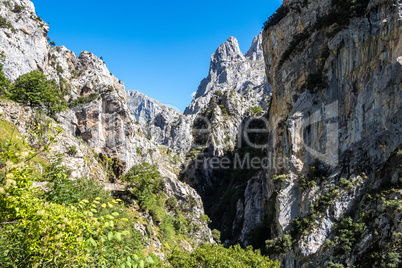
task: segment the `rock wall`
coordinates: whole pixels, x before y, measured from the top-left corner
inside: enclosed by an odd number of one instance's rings
[[[373,235],[375,227],[367,222],[365,232],[358,240],[359,246],[351,247],[349,252],[337,253],[337,248],[342,247],[336,237],[340,230],[334,227],[345,217],[352,217],[355,222],[365,222],[358,213],[370,211],[361,202],[367,198],[368,192],[380,189],[393,178],[393,189],[400,192],[400,164],[393,166],[386,176],[379,176],[379,171],[385,168],[387,161],[401,161],[392,157],[400,149],[402,113],[401,99],[402,93],[400,56],[402,56],[400,2],[392,1],[359,1],[363,14],[355,16],[358,12],[348,15],[349,23],[343,27],[336,17],[339,12],[345,12],[339,1],[288,1],[289,13],[276,25],[270,27],[263,32],[263,46],[267,77],[273,88],[272,103],[269,110],[269,153],[275,159],[284,159],[285,166],[266,169],[264,185],[274,185],[277,192],[275,200],[275,217],[270,226],[276,240],[285,234],[294,234],[297,227],[296,219],[308,219],[309,224],[303,234],[292,235],[293,244],[275,256],[282,260],[284,267],[310,267],[308,262],[326,266],[331,261],[348,265],[359,264],[363,255],[371,252],[374,245],[383,244],[394,231],[399,232],[398,221],[401,212],[387,217],[388,231],[379,235]],[[353,189],[345,190],[342,186],[346,179],[356,184]],[[283,181],[273,180],[282,174],[287,175]],[[267,192],[262,200],[269,200],[273,195]],[[376,223],[383,216],[373,212]],[[322,214],[317,215],[313,208],[322,210]],[[389,249],[382,249],[383,255],[389,253]],[[384,199],[391,198],[388,193],[384,193]],[[325,244],[327,239],[335,245]],[[323,199],[328,199],[330,203],[324,204]],[[373,258],[372,262],[382,262]]]

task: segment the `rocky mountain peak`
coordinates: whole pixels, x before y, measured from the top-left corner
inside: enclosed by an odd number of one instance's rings
[[[219,91],[224,92],[230,89],[234,90],[245,95],[246,99],[252,98],[254,103],[260,103],[262,95],[256,92],[263,92],[266,88],[270,88],[266,82],[264,62],[262,48],[262,35],[260,34],[254,38],[250,48],[244,56],[239,47],[238,40],[234,37],[229,37],[226,42],[222,43],[211,57],[211,63],[208,77],[202,80],[199,86],[192,102],[185,110],[184,114],[195,114],[207,106],[214,92]]]
[[[255,36],[253,40],[250,48],[245,55],[248,59],[255,61],[256,60],[262,60],[263,58],[262,37],[262,32],[260,32],[258,36]]]
[[[211,68],[210,72],[219,72],[219,70],[223,67],[234,64],[241,61],[244,61],[245,59],[239,47],[238,40],[234,37],[229,37],[225,43],[222,43],[211,57]]]

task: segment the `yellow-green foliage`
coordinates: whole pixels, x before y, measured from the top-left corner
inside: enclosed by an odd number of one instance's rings
[[[244,250],[238,245],[229,248],[225,248],[221,245],[209,244],[203,244],[190,254],[180,251],[174,251],[168,258],[169,261],[172,267],[179,268],[185,267],[187,268],[210,267],[233,268],[242,268],[246,267],[255,268],[279,268],[280,266],[279,261],[273,262],[266,256],[262,256],[259,250],[253,250],[251,246]]]
[[[130,229],[129,220],[130,215],[119,202],[108,197],[95,197],[92,188],[81,192],[83,198],[79,201],[72,196],[79,189],[68,183],[68,176],[63,168],[53,169],[52,173],[43,174],[44,179],[51,178],[54,189],[47,194],[36,189],[32,184],[33,179],[31,163],[32,158],[42,152],[48,152],[50,144],[55,142],[55,136],[51,134],[48,138],[49,142],[42,146],[36,153],[33,149],[26,153],[27,145],[13,142],[18,139],[11,124],[2,122],[2,133],[11,134],[9,138],[0,141],[0,171],[0,263],[6,267],[132,267],[146,263],[150,264],[154,262],[151,257],[140,257],[140,244],[141,238],[135,230]],[[57,130],[52,132],[56,135],[61,132]],[[91,201],[84,198],[89,195]]]

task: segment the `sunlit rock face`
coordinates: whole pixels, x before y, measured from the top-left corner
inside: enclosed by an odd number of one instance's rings
[[[196,114],[206,107],[211,99],[215,91],[227,92],[231,90],[244,96],[251,106],[256,105],[266,107],[266,101],[269,99],[270,87],[266,80],[262,49],[262,33],[255,37],[249,50],[244,56],[241,52],[236,38],[230,36],[227,41],[219,46],[215,53],[211,57],[210,69],[207,78],[201,81],[196,93],[192,102],[185,110],[185,114]]]
[[[36,15],[33,2],[25,0],[0,1],[0,16],[5,18],[11,25],[0,29],[0,59],[5,75],[9,80],[13,81],[21,75],[40,68],[50,79],[55,79],[65,94],[65,98],[69,103],[69,109],[57,115],[58,123],[64,130],[59,143],[53,147],[51,153],[63,153],[63,165],[72,170],[72,177],[92,177],[107,183],[107,175],[96,159],[96,154],[103,154],[111,158],[118,158],[124,165],[124,172],[128,170],[134,165],[146,162],[157,165],[166,185],[166,195],[180,197],[182,204],[191,204],[194,208],[194,213],[186,216],[188,221],[196,224],[199,228],[193,232],[192,240],[196,242],[212,242],[212,234],[206,223],[200,218],[204,213],[201,199],[194,189],[178,180],[177,175],[183,159],[179,154],[183,151],[172,151],[164,145],[181,148],[186,148],[191,141],[187,141],[178,137],[174,142],[156,142],[147,136],[148,131],[144,127],[137,123],[126,101],[126,92],[124,84],[110,72],[103,61],[92,53],[83,50],[78,57],[74,53],[63,46],[52,46],[47,36],[50,27]],[[3,101],[0,105],[0,118],[21,126],[21,131],[31,123],[34,112],[30,109]],[[69,147],[76,146],[77,154],[73,156],[66,155]],[[160,251],[162,244],[156,237],[155,244],[150,244],[149,247],[157,247]],[[160,137],[168,136],[170,131],[166,130]],[[17,5],[23,7],[18,12],[14,9]],[[183,116],[175,112],[174,116]],[[191,136],[183,131],[183,135]],[[155,117],[156,113],[149,116]]]

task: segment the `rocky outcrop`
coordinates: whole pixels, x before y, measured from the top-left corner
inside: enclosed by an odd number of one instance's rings
[[[144,134],[150,138],[153,141],[157,143],[168,147],[174,150],[182,156],[190,149],[192,141],[192,135],[191,131],[192,121],[192,117],[185,116],[180,112],[176,111],[169,107],[137,91],[133,90],[131,91],[127,91],[128,96],[127,99],[127,104],[134,116],[146,131]]]
[[[166,111],[173,112],[173,109],[163,104],[158,101],[153,99],[138,91],[134,90],[126,90],[127,98],[127,104],[135,118],[140,124],[144,124],[151,120],[161,113],[162,111]]]
[[[57,154],[61,157],[63,165],[71,174],[71,178],[78,178],[89,177],[96,178],[102,182],[106,182],[106,176],[102,166],[97,160],[91,150],[79,139],[71,135],[65,131],[58,133],[57,128],[60,126],[50,118],[36,112],[31,108],[22,106],[11,101],[0,100],[0,120],[6,121],[15,125],[21,135],[27,139],[31,146],[35,147],[38,140],[31,132],[33,131],[40,138],[40,134],[35,132],[40,125],[43,130],[48,129],[48,124],[52,122],[52,126],[49,130],[50,134],[56,138],[54,143],[50,143],[50,148],[48,152],[44,152],[40,155],[50,163],[57,160]],[[44,137],[44,144],[48,143],[48,138]]]

